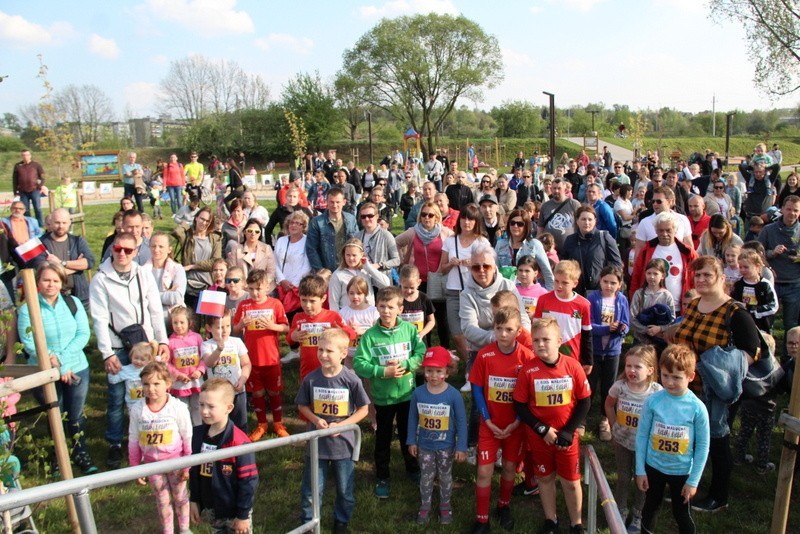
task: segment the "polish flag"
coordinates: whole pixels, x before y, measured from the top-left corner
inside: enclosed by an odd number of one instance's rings
[[[25,262],[29,262],[41,254],[46,252],[46,248],[38,238],[33,238],[24,243],[16,248],[15,251],[20,258]]]
[[[200,294],[196,310],[196,314],[208,315],[217,317],[221,317],[224,313],[227,295],[224,292],[212,290],[203,290]]]

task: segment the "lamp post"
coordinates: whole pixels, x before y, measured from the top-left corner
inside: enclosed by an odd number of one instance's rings
[[[595,129],[595,115],[599,113],[600,111],[601,110],[591,109],[587,109],[587,112],[591,114],[592,118],[592,133],[593,135],[596,130]]]
[[[373,164],[373,154],[372,133],[372,129],[371,112],[367,110],[368,130],[369,163]]]
[[[725,152],[725,163],[727,164],[729,157],[729,150],[731,130],[732,117],[737,114],[734,112],[730,112],[726,114],[726,129]]]
[[[543,90],[543,94],[550,96],[549,97],[549,107],[550,129],[548,159],[549,157],[548,166],[548,172],[552,174],[554,170],[555,148],[555,94]]]

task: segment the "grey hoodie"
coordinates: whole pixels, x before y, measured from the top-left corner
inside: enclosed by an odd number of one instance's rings
[[[495,340],[493,329],[493,315],[490,300],[498,291],[505,290],[512,291],[517,298],[523,327],[530,330],[531,322],[520,296],[513,282],[505,278],[496,272],[494,282],[488,288],[481,288],[472,277],[465,281],[465,290],[460,294],[459,317],[462,331],[468,342],[469,350],[477,351]]]

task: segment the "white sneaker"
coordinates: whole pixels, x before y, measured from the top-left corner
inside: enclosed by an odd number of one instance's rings
[[[634,515],[631,520],[630,524],[628,525],[627,530],[628,534],[641,534],[641,517]]]
[[[495,466],[502,469],[503,463],[502,449],[498,449],[497,453],[496,458]]]
[[[297,360],[300,358],[299,354],[297,350],[293,350],[288,353],[282,358],[280,359],[281,363],[289,363],[293,361]]]
[[[476,447],[469,447],[467,451],[467,458],[466,460],[468,464],[473,465],[477,465],[477,454]]]
[[[465,383],[460,389],[461,392],[467,392],[465,393],[471,392],[471,383],[469,380],[469,374],[465,375],[466,382]]]

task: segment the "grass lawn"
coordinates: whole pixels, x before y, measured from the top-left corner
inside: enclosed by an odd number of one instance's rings
[[[365,423],[362,461],[357,464],[356,489],[357,504],[351,525],[353,532],[374,533],[419,532],[467,532],[473,520],[475,468],[466,464],[455,465],[454,475],[457,482],[453,497],[454,523],[449,527],[440,527],[435,520],[426,528],[418,527],[413,523],[418,506],[418,489],[405,479],[397,441],[393,450],[392,497],[385,501],[378,501],[372,494],[374,480],[372,458],[374,436]],[[304,453],[303,448],[284,448],[259,455],[258,460],[261,481],[254,510],[255,532],[285,532],[298,526],[298,505]],[[731,506],[726,512],[714,515],[695,515],[700,532],[766,532],[770,523],[776,483],[775,472],[763,477],[756,475],[751,466],[736,468],[732,479]],[[156,510],[149,489],[130,483],[91,492],[91,500],[99,532],[123,532],[148,533],[157,531]],[[86,410],[88,420],[87,437],[92,456],[101,469],[105,465],[106,447],[103,437],[105,419],[106,381],[99,355],[91,342],[87,352],[92,369],[91,384]],[[48,444],[46,420],[42,417],[30,431],[31,439],[18,445],[17,452],[23,460],[24,487],[47,483],[41,458],[47,456]],[[92,249],[99,255],[101,242],[109,231],[115,205],[87,206],[87,233]],[[538,497],[516,497],[512,505],[516,522],[516,532],[536,532],[544,518]],[[35,506],[35,517],[42,532],[57,533],[69,531],[63,499]],[[284,414],[291,433],[301,432],[305,427],[298,419],[293,400],[298,387],[298,362],[284,366]],[[615,480],[612,445],[598,441],[594,435],[600,411],[593,406],[587,427],[589,431],[584,441],[595,446],[613,489]],[[333,490],[329,484],[323,511],[323,532],[331,529]],[[662,510],[659,532],[677,532],[667,506]],[[772,458],[776,463],[780,455],[779,444],[782,434],[776,428],[773,434]],[[796,531],[800,522],[799,506],[794,506],[790,518],[790,531]],[[156,229],[170,230],[172,221],[156,221]],[[452,385],[459,387],[463,384],[463,374],[449,379]],[[30,397],[26,395],[21,406],[34,404]],[[566,521],[566,511],[560,503],[560,516]],[[208,526],[200,526],[195,532],[209,532]],[[275,202],[262,202],[271,210]],[[32,422],[22,425],[31,428]],[[796,494],[792,502],[799,502]]]

